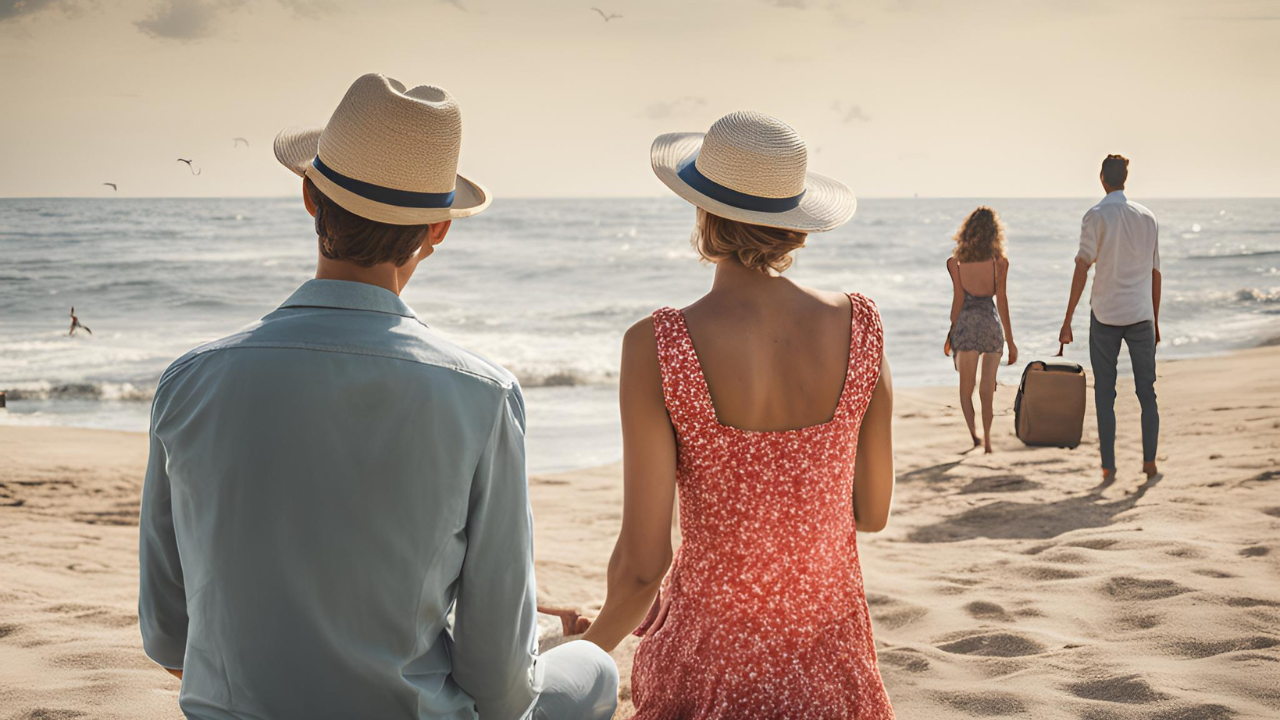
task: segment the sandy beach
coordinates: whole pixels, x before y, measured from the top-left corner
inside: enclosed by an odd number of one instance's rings
[[[1280,717],[1280,372],[1280,348],[1270,347],[1215,358],[1162,363],[1158,387],[1162,408],[1161,476],[1149,482],[1141,475],[1136,399],[1123,379],[1118,403],[1120,475],[1114,485],[1100,487],[1092,406],[1080,449],[1025,448],[1012,434],[1013,386],[997,392],[996,454],[958,454],[968,443],[953,389],[899,390],[896,410],[898,490],[888,530],[858,538],[884,677],[899,718],[1023,717],[1092,720],[1203,720]],[[0,426],[0,718],[177,718],[178,683],[142,655],[136,620],[136,514],[146,456],[145,435],[102,431]],[[597,610],[604,596],[605,567],[621,515],[619,465],[532,478],[541,601]],[[615,652],[624,679],[619,719],[630,716],[628,682],[634,638]]]

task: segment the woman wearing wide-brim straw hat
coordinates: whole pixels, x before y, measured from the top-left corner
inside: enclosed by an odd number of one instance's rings
[[[805,143],[789,125],[761,113],[736,112],[719,119],[707,133],[664,134],[654,142],[650,157],[659,180],[698,208],[693,243],[702,257],[716,266],[711,291],[683,310],[664,308],[630,328],[624,340],[620,381],[625,483],[623,526],[609,566],[608,600],[585,636],[610,651],[631,631],[642,636],[634,661],[632,696],[639,718],[893,718],[879,674],[856,547],[855,529],[876,531],[886,524],[893,487],[891,432],[892,395],[878,310],[859,294],[818,291],[795,284],[782,275],[809,234],[834,229],[854,215],[854,194],[840,182],[808,172]],[[682,547],[672,560],[671,529],[675,493],[679,492]]]

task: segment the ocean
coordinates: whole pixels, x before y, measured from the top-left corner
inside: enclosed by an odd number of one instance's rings
[[[192,347],[234,331],[272,310],[314,272],[316,250],[311,221],[298,199],[110,199],[0,199],[0,389],[9,393],[0,424],[61,425],[146,431],[152,389],[165,366]],[[421,266],[403,297],[434,330],[512,369],[524,386],[529,414],[529,464],[532,472],[556,471],[616,461],[622,452],[615,395],[621,336],[629,325],[663,305],[688,305],[709,288],[713,269],[699,262],[688,240],[695,210],[676,198],[652,199],[498,200],[486,214],[457,222],[439,250]],[[787,274],[805,285],[866,293],[880,305],[887,334],[887,352],[899,387],[955,383],[951,361],[941,355],[952,289],[944,265],[956,227],[979,199],[867,199],[847,226],[812,238]],[[1146,202],[1160,220],[1164,286],[1160,359],[1204,356],[1257,345],[1280,335],[1280,199],[1166,200]],[[1007,227],[1012,323],[1021,355],[1019,366],[1001,369],[1001,383],[1015,384],[1023,362],[1052,355],[1070,284],[1081,216],[1097,199],[1002,199],[984,201],[999,210]],[[1067,358],[1087,366],[1087,308],[1080,309]],[[71,306],[94,334],[67,335]]]

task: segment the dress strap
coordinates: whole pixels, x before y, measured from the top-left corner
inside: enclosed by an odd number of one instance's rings
[[[708,418],[715,419],[715,414],[707,384],[682,312],[677,309],[666,307],[653,313],[655,336],[665,404],[673,424],[678,432],[683,431],[690,422]]]
[[[879,312],[873,300],[857,293],[848,293],[852,308],[852,320],[850,357],[845,389],[841,403],[859,419],[864,413],[879,379],[883,354],[883,329]]]

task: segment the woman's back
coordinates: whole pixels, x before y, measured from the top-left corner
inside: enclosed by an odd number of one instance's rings
[[[996,295],[998,266],[995,257],[991,259],[973,262],[956,262],[956,269],[962,289],[967,293],[976,297],[990,297]]]
[[[852,309],[848,295],[815,291],[780,280],[767,292],[713,292],[686,308],[683,314],[711,395],[718,423],[745,430],[762,431],[794,430],[831,421],[845,381],[849,360]]]

